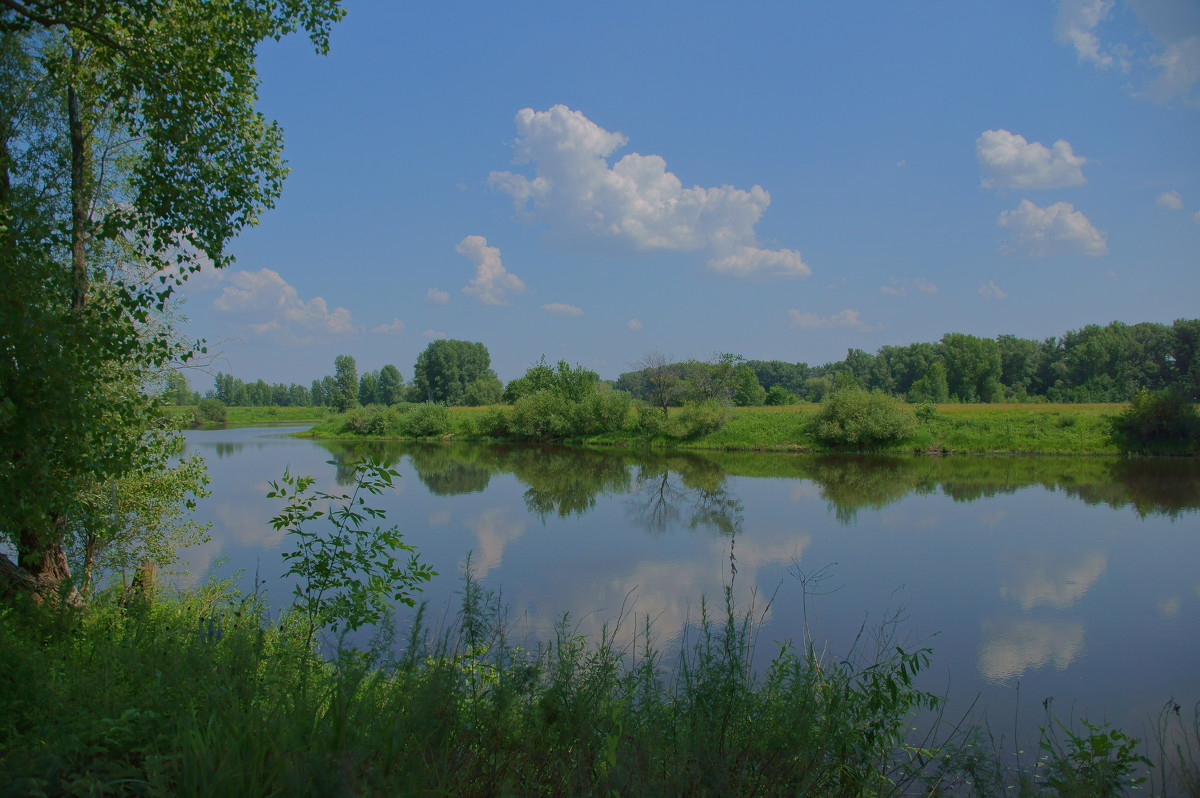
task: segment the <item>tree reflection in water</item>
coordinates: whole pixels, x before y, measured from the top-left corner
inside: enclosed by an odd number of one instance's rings
[[[956,501],[968,502],[1033,486],[1062,491],[1086,503],[1133,508],[1139,514],[1175,517],[1200,508],[1200,461],[1193,459],[1143,459],[1092,457],[965,457],[696,452],[594,448],[541,445],[387,442],[323,443],[337,463],[337,483],[349,484],[354,466],[369,456],[391,465],[407,454],[422,483],[435,495],[455,495],[485,491],[493,474],[510,473],[526,486],[525,503],[538,517],[583,515],[593,508],[599,495],[630,495],[629,521],[651,532],[660,533],[677,526],[708,527],[730,536],[740,531],[743,515],[742,501],[727,488],[728,477],[798,478],[814,482],[841,524],[852,524],[861,509],[879,510],[911,494],[940,492]]]

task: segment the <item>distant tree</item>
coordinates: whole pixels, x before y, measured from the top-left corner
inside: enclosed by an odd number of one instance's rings
[[[399,370],[396,366],[388,364],[382,367],[379,372],[375,401],[382,405],[393,405],[403,400],[403,381]]]
[[[476,379],[466,386],[463,395],[461,402],[464,406],[476,407],[497,404],[503,401],[504,387],[499,378],[492,374],[487,374]]]
[[[941,340],[950,395],[962,402],[999,402],[1003,397],[1000,349],[995,340],[983,338],[961,333],[946,333]]]
[[[833,383],[829,378],[822,376],[817,376],[806,379],[804,389],[804,394],[806,399],[811,402],[821,402],[827,395],[833,391]]]
[[[168,372],[166,379],[166,385],[163,396],[165,403],[178,406],[194,404],[197,400],[195,393],[191,390],[186,376],[178,370]]]
[[[931,363],[925,375],[913,382],[909,394],[910,402],[921,402],[944,403],[949,401],[949,392],[946,369],[941,360]]]
[[[463,405],[466,400],[467,386],[483,377],[497,378],[490,367],[490,355],[483,343],[451,339],[442,339],[431,342],[419,356],[414,367],[414,395],[420,397],[419,401],[434,402],[449,406]]]
[[[637,364],[644,376],[644,388],[646,401],[663,411],[664,418],[669,415],[669,407],[679,402],[686,393],[687,387],[678,364],[674,363],[665,355],[659,352],[653,352],[648,354]]]
[[[311,384],[310,395],[310,399],[313,406],[326,406],[328,403],[323,386],[322,381],[318,379],[314,379]]]
[[[698,402],[713,400],[726,403],[732,401],[738,370],[745,361],[741,356],[730,353],[716,353],[706,361],[688,361],[682,365],[683,376],[687,380],[689,397]]]
[[[339,412],[345,412],[358,405],[358,390],[359,386],[355,359],[349,355],[338,355],[335,359],[335,374],[333,378],[334,384],[331,404]]]
[[[738,406],[760,406],[766,404],[767,392],[761,385],[753,369],[746,365],[742,365],[737,368],[734,378],[732,402]]]
[[[358,402],[363,405],[376,404],[380,403],[377,396],[378,391],[379,371],[368,371],[363,373],[359,379]]]
[[[766,394],[763,404],[770,406],[785,406],[798,404],[800,400],[795,394],[785,388],[781,385],[774,385]]]

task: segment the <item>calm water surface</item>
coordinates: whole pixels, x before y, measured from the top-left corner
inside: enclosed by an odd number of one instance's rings
[[[1140,735],[1169,698],[1189,707],[1200,699],[1200,467],[1196,461],[1126,461],[1104,458],[911,458],[574,450],[558,447],[392,444],[365,449],[286,437],[287,428],[188,432],[187,447],[207,460],[213,495],[198,506],[198,520],[211,522],[211,542],[189,551],[190,580],[240,574],[246,585],[256,573],[278,605],[286,601],[292,587],[281,580],[287,540],[267,523],[281,505],[265,498],[267,483],[285,471],[315,475],[321,491],[344,491],[351,466],[366,454],[398,461],[399,489],[374,501],[440,574],[423,594],[437,614],[452,608],[466,555],[471,552],[473,572],[501,596],[530,634],[546,638],[566,612],[577,629],[593,635],[625,614],[619,633],[632,641],[637,619],[649,614],[661,644],[677,639],[698,616],[700,595],[719,600],[734,571],[734,593],[764,619],[757,654],[764,664],[777,649],[771,641],[813,639],[837,654],[846,653],[858,633],[896,617],[897,643],[933,647],[935,661],[922,686],[950,696],[952,708],[963,709],[977,698],[997,736],[1028,738],[1044,720],[1042,701],[1052,697],[1056,714],[1110,721]]]

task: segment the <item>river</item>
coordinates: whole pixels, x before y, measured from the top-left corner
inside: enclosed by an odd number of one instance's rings
[[[647,614],[660,644],[668,649],[698,618],[700,596],[719,602],[730,579],[737,602],[759,621],[757,663],[770,661],[777,640],[811,641],[837,655],[845,654],[865,628],[860,645],[873,645],[882,627],[893,644],[934,649],[921,685],[949,697],[952,714],[976,702],[975,722],[985,719],[998,738],[1034,741],[1049,698],[1057,715],[1115,724],[1142,738],[1169,699],[1191,708],[1200,697],[1200,462],[1193,460],[1122,460],[1110,458],[868,457],[702,452],[676,453],[463,444],[378,444],[367,448],[286,437],[287,428],[187,432],[187,451],[207,459],[213,495],[199,503],[195,518],[212,523],[209,542],[185,552],[185,584],[212,577],[236,578],[247,588],[256,575],[275,605],[287,602],[291,587],[282,577],[288,541],[267,522],[281,507],[264,495],[285,470],[314,476],[317,490],[344,492],[352,464],[367,454],[394,462],[401,475],[395,491],[372,499],[439,573],[423,593],[436,619],[451,614],[468,552],[474,575],[499,594],[519,629],[544,640],[567,613],[571,628],[593,636],[616,625],[618,638],[632,642]]]

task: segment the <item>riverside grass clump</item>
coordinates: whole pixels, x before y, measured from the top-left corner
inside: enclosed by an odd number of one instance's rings
[[[195,796],[542,795],[879,796],[918,795],[1125,796],[1148,774],[1134,739],[1101,725],[1049,738],[1039,759],[1022,770],[973,732],[935,742],[911,737],[916,712],[934,709],[940,701],[914,684],[932,653],[897,647],[885,631],[841,658],[811,644],[780,644],[772,663],[756,674],[749,666],[756,640],[755,615],[735,608],[730,588],[717,611],[702,600],[677,653],[658,650],[649,619],[630,635],[620,618],[595,639],[584,638],[564,616],[550,639],[531,643],[515,637],[513,620],[467,569],[456,618],[431,629],[420,606],[399,643],[382,632],[365,651],[345,646],[325,657],[310,643],[304,613],[271,614],[261,593],[241,595],[228,584],[213,583],[187,593],[162,592],[151,601],[109,590],[84,607],[23,605],[0,610],[0,792],[17,795]],[[1161,771],[1177,780],[1148,784],[1150,794],[1185,795],[1200,748],[1188,737],[1168,751]]]

